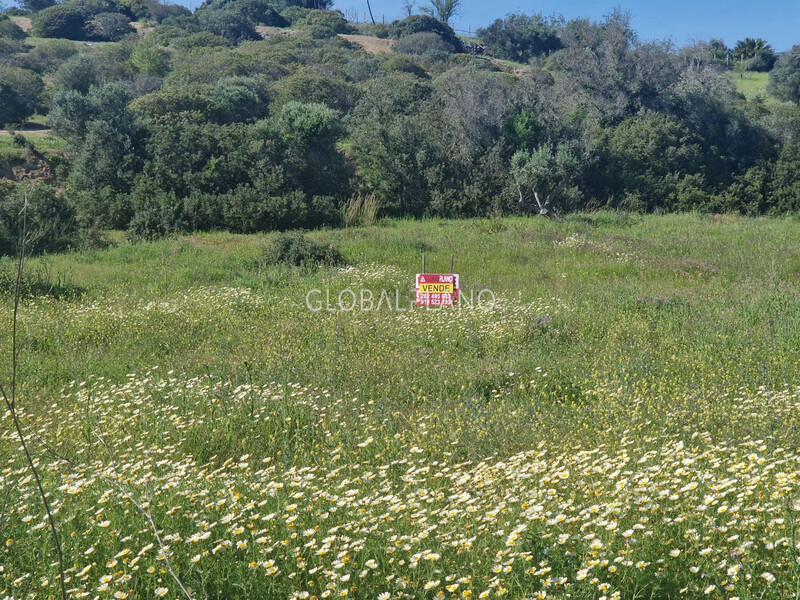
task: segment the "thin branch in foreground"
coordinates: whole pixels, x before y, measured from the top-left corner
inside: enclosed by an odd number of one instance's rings
[[[27,229],[27,213],[29,202],[26,194],[23,208],[21,212],[22,224],[13,306],[12,321],[12,375],[10,391],[10,397],[0,382],[0,393],[10,414],[16,432],[21,444],[28,466],[32,474],[41,498],[48,520],[58,559],[61,599],[67,600],[63,553],[59,536],[51,508],[35,463],[29,450],[19,417],[16,404],[17,394],[18,349],[17,338],[17,327],[19,303],[21,293],[22,279],[25,260],[26,245],[29,240]]]
[[[118,489],[142,514],[148,522],[153,533],[165,562],[167,570],[188,600],[195,600],[186,588],[174,570],[168,555],[168,548],[164,543],[152,516],[152,512],[145,508],[143,504],[139,502],[134,498],[132,493],[123,486],[119,481],[120,477],[117,472],[113,456],[105,441],[97,432],[93,432],[95,436],[105,449],[109,457],[110,464],[115,477],[103,477]],[[150,504],[149,497],[146,503]]]

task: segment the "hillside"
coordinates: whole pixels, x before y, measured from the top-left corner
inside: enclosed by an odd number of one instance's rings
[[[208,0],[192,14],[182,6],[152,3],[134,7],[117,0],[96,4],[69,0],[29,16],[0,20],[0,120],[10,132],[0,137],[1,174],[12,179],[0,186],[0,205],[15,206],[33,194],[61,216],[68,226],[42,223],[47,251],[73,246],[105,229],[125,230],[133,240],[215,229],[243,233],[343,225],[365,202],[381,216],[470,217],[521,213],[538,198],[549,213],[611,208],[640,212],[694,211],[759,215],[797,211],[800,114],[793,105],[758,100],[763,78],[732,78],[750,97],[745,103],[730,83],[726,49],[700,43],[680,49],[638,41],[620,46],[615,40],[638,40],[627,15],[615,10],[599,22],[513,14],[482,29],[480,44],[460,39],[450,27],[431,16],[416,14],[389,24],[353,26],[339,12],[256,0]],[[17,127],[34,117],[50,134],[11,135]],[[16,247],[10,208],[0,235],[0,247]],[[20,186],[43,181],[48,184],[32,194]],[[763,47],[758,61],[775,59]]]

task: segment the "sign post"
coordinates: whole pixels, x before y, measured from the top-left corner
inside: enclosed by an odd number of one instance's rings
[[[416,275],[415,304],[418,306],[452,306],[458,302],[459,290],[459,278],[458,274],[434,274],[425,272]]]

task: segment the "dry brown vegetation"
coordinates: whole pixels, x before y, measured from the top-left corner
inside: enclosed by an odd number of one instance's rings
[[[370,54],[377,55],[383,53],[388,53],[392,52],[393,40],[380,38],[372,36],[358,35],[340,34],[340,36],[350,42],[357,44]]]

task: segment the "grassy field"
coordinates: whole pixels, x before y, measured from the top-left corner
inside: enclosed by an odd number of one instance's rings
[[[731,71],[730,74],[731,79],[735,84],[738,92],[744,95],[748,101],[759,101],[769,105],[781,102],[767,92],[766,88],[769,80],[769,73],[750,72],[750,71],[739,72]]]
[[[208,234],[30,260],[19,322],[19,405],[62,535],[71,597],[104,598],[579,598],[796,598],[799,592],[797,513],[800,424],[800,228],[797,220],[688,215],[654,216],[599,213],[572,216],[564,223],[540,219],[384,221],[373,227],[315,232],[308,237],[338,249],[347,264],[315,269],[275,264],[270,250],[275,237]],[[44,515],[6,414],[0,439],[1,596],[8,598],[57,598],[57,569]],[[429,311],[409,307],[422,253],[429,271],[447,271],[452,253],[470,309]],[[0,288],[10,290],[11,259],[0,262]],[[10,326],[0,329],[0,347],[10,347]],[[7,351],[0,379],[9,382],[11,362]],[[11,323],[8,295],[1,317]]]

